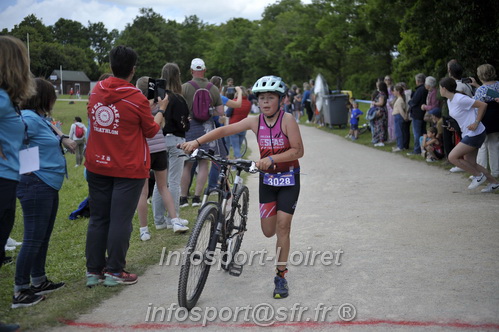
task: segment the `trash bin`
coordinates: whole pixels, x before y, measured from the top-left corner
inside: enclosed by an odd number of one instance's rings
[[[348,100],[348,95],[344,94],[333,94],[329,95],[324,95],[324,122],[330,126],[339,126],[340,128],[347,125],[348,121],[348,110],[347,106]]]

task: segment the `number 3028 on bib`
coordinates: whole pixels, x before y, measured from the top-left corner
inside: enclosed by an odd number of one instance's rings
[[[263,183],[270,186],[280,187],[285,186],[294,186],[295,184],[294,172],[283,172],[281,173],[274,174],[266,173],[264,175]]]

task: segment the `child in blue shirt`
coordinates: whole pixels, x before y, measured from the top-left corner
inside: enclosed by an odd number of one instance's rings
[[[353,140],[357,140],[358,138],[358,130],[359,118],[363,113],[358,107],[358,103],[353,100],[351,100],[352,109],[351,112],[350,119],[350,123],[351,127],[349,133],[349,137]]]

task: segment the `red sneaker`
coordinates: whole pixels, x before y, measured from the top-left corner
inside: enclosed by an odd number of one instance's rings
[[[138,282],[138,278],[136,274],[129,273],[125,271],[120,272],[122,273],[115,273],[107,272],[105,273],[105,277],[104,286],[108,286],[111,287],[116,286],[121,284],[128,285],[134,284]]]

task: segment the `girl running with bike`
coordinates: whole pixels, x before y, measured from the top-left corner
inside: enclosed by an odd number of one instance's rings
[[[292,115],[285,113],[282,109],[286,92],[286,86],[280,77],[272,76],[264,76],[255,83],[252,90],[257,97],[261,113],[259,117],[248,117],[236,123],[218,128],[202,136],[196,140],[183,143],[180,147],[189,154],[203,144],[250,129],[256,134],[260,151],[260,158],[256,163],[257,167],[261,170],[259,192],[261,227],[264,235],[268,237],[277,236],[276,249],[278,259],[274,281],[275,286],[273,297],[277,299],[288,297],[288,287],[285,276],[290,248],[290,235],[291,223],[298,199],[300,188],[300,168],[298,160],[305,153],[300,132],[298,125]]]

